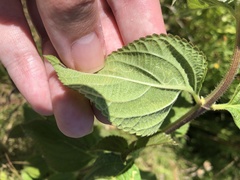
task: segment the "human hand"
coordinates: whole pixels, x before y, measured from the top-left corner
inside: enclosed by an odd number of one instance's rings
[[[27,0],[28,9],[34,24],[42,40],[42,48],[43,54],[49,54],[58,55],[62,61],[67,67],[81,71],[92,73],[102,68],[104,64],[104,57],[113,51],[134,40],[149,34],[158,33],[166,33],[163,21],[159,0],[77,0],[68,1],[60,0],[50,0],[46,1],[38,0]],[[1,36],[0,51],[0,61],[6,68],[10,76],[20,91],[26,99],[32,106],[34,110],[41,114],[46,115],[54,114],[59,128],[66,135],[72,137],[81,137],[91,132],[93,126],[94,114],[101,120],[106,120],[101,115],[89,102],[86,98],[72,90],[65,87],[59,82],[55,73],[51,65],[46,61],[43,62],[37,51],[29,28],[23,13],[22,4],[17,0],[2,0],[0,7],[0,32]]]

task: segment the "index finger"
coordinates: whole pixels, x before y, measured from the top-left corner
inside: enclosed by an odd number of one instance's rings
[[[164,24],[161,8],[159,0],[130,0],[132,1],[126,0],[108,0],[108,3],[111,8],[116,20],[121,36],[123,40],[124,44],[126,44],[142,37],[150,34],[157,33],[157,34],[166,33],[166,30]]]

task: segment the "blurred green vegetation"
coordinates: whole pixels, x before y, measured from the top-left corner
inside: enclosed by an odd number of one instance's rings
[[[188,132],[185,136],[174,138],[179,146],[163,146],[148,148],[141,152],[141,156],[135,161],[141,170],[142,177],[146,179],[212,179],[240,179],[240,157],[239,153],[240,147],[240,132],[233,122],[230,114],[226,112],[208,112],[192,122]],[[80,171],[75,170],[71,172],[66,171],[62,172],[56,164],[52,165],[56,161],[51,161],[42,154],[49,151],[42,149],[39,145],[34,143],[31,137],[31,128],[34,128],[34,121],[47,119],[35,113],[27,106],[25,101],[9,78],[4,68],[0,65],[0,175],[0,180],[17,180],[46,179],[52,180],[69,179],[82,179],[82,174],[88,169],[83,169]],[[235,24],[234,19],[226,10],[221,8],[202,10],[189,10],[186,5],[186,1],[176,1],[173,7],[171,0],[162,0],[161,3],[167,30],[171,34],[178,35],[190,41],[206,54],[208,61],[208,73],[201,93],[203,96],[212,91],[228,68],[234,46],[235,30]],[[91,141],[92,145],[101,137],[109,135],[121,135],[132,141],[134,137],[118,131],[112,127],[96,124],[96,130],[92,135],[95,140]],[[230,89],[218,102],[227,102],[239,81],[238,75]],[[18,125],[28,121],[28,133],[24,132]],[[39,47],[39,38],[33,30],[33,35]],[[70,144],[75,142],[68,137],[66,141]],[[87,138],[78,141],[78,143],[87,142]],[[48,138],[48,134],[43,134],[43,138]],[[58,147],[61,154],[61,142]],[[59,136],[57,129],[53,131]],[[53,154],[59,152],[55,148]],[[49,142],[54,141],[50,137]],[[64,153],[60,156],[67,156]]]

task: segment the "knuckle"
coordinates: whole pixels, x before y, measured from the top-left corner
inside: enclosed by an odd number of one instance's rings
[[[72,28],[76,28],[86,29],[86,28],[91,26],[96,23],[97,19],[97,4],[96,0],[79,0],[77,1],[63,1],[62,5],[55,6],[51,17],[56,25],[62,30],[66,29],[66,25],[68,30]]]

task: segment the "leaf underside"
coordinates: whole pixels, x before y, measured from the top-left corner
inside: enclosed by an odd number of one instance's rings
[[[65,85],[78,91],[90,99],[101,112],[105,116],[109,119],[112,124],[125,131],[143,136],[151,135],[157,131],[173,105],[181,91],[187,91],[193,94],[198,94],[201,88],[201,85],[206,73],[206,63],[205,58],[202,53],[186,41],[171,35],[156,35],[156,34],[138,40],[109,55],[106,59],[105,67],[94,74],[84,73],[69,69],[63,66],[57,58],[53,56],[45,56],[51,62],[55,69],[61,82]]]

